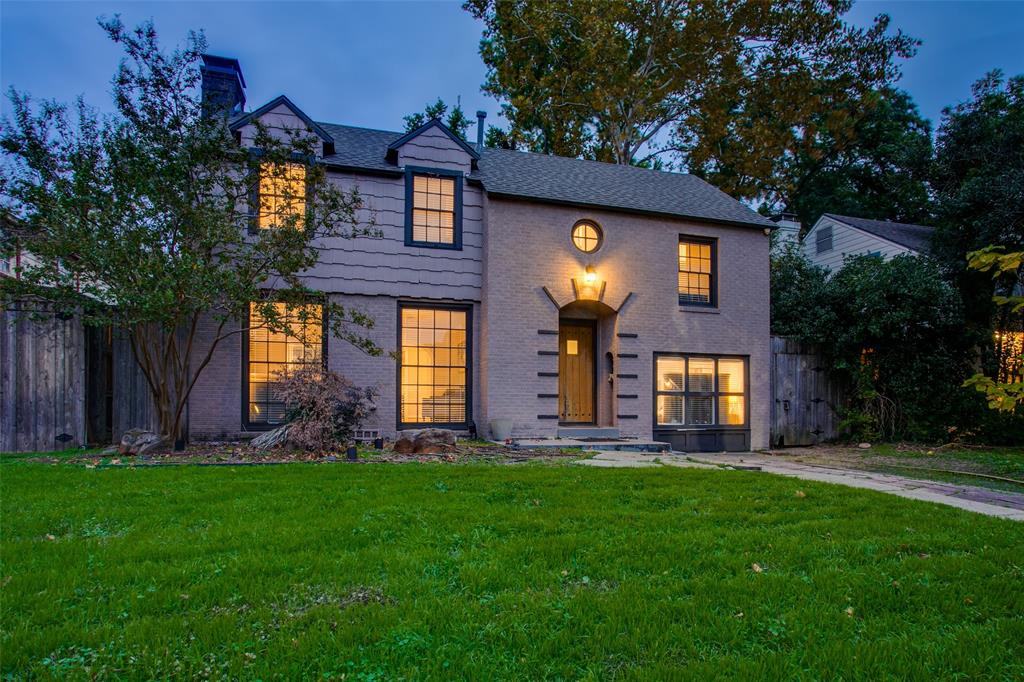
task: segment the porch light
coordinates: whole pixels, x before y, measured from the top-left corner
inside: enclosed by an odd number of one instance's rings
[[[597,301],[601,300],[604,292],[604,283],[598,275],[595,268],[592,264],[588,264],[582,276],[572,280],[575,294],[577,300],[584,300]]]

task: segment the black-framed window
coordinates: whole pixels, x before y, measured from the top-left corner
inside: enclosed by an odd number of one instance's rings
[[[458,171],[412,167],[406,167],[406,245],[436,248],[462,249],[462,194],[463,174]]]
[[[259,162],[257,169],[258,176],[253,197],[253,201],[256,207],[253,224],[257,230],[272,229],[287,225],[304,230],[307,220],[307,196],[308,190],[307,163],[297,160],[292,162],[278,163],[263,161]]]
[[[592,253],[597,251],[601,246],[603,242],[603,232],[598,224],[590,220],[580,220],[573,227],[571,236],[574,246],[583,253]]]
[[[438,305],[414,302],[399,304],[398,421],[399,428],[426,426],[466,427],[471,419],[471,342],[472,330],[471,307],[459,305]]]
[[[678,255],[678,281],[679,301],[681,305],[714,307],[717,303],[717,257],[715,240],[681,236],[679,240]]]
[[[827,225],[818,229],[816,233],[816,253],[819,254],[829,251],[833,249],[833,229],[831,225]]]
[[[684,427],[746,426],[748,422],[748,382],[747,359],[743,357],[677,354],[656,354],[655,359],[654,387],[655,401],[655,427]]]
[[[287,409],[285,403],[276,396],[276,382],[281,375],[298,366],[325,361],[326,341],[324,333],[323,308],[321,304],[309,304],[302,306],[288,306],[283,303],[273,303],[276,314],[296,332],[295,336],[271,330],[267,327],[260,305],[250,303],[249,330],[245,335],[243,354],[243,419],[246,426],[254,428],[271,428],[285,422]]]

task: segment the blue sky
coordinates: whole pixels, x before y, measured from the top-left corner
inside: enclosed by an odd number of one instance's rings
[[[211,52],[240,59],[247,82],[250,108],[280,94],[286,94],[314,119],[388,129],[402,129],[402,117],[439,96],[452,102],[459,96],[468,115],[481,108],[489,112],[489,122],[495,122],[498,104],[479,92],[486,72],[477,51],[481,27],[455,2],[304,3],[300,2],[64,2],[3,0],[0,4],[0,83],[5,91],[12,85],[37,97],[70,100],[81,92],[94,107],[109,108],[109,82],[121,55],[95,25],[96,16],[120,13],[129,26],[151,17],[166,42],[179,42],[190,28],[205,28]],[[849,18],[856,23],[867,23],[876,13],[890,13],[894,25],[925,41],[917,56],[904,65],[904,79],[898,84],[914,96],[924,114],[936,123],[943,106],[970,97],[970,83],[995,66],[1011,74],[1024,73],[1024,2],[952,2],[869,0],[857,3]]]

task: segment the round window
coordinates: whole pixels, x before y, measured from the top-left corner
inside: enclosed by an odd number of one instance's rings
[[[572,234],[572,239],[575,246],[581,251],[585,253],[591,253],[597,250],[601,245],[603,238],[602,232],[599,226],[595,223],[588,221],[580,221],[573,227]]]

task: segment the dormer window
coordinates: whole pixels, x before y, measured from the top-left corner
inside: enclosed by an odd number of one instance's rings
[[[462,173],[455,171],[414,168],[406,168],[406,246],[461,249],[462,245],[461,219],[462,215]]]
[[[271,229],[284,226],[291,226],[301,230],[305,227],[306,207],[306,165],[299,163],[279,163],[262,162],[259,167],[259,177],[257,202],[259,207],[255,223],[259,229]]]

